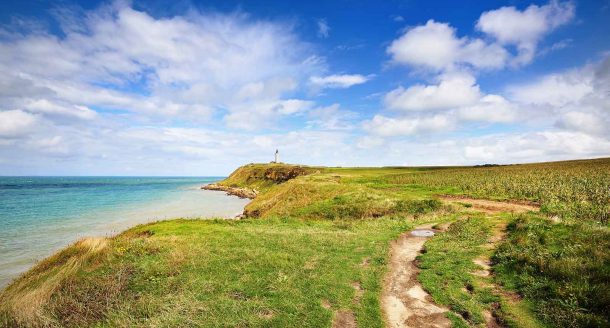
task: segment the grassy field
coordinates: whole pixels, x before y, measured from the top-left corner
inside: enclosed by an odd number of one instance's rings
[[[487,327],[491,315],[500,326],[529,328],[546,327],[541,320],[535,318],[529,302],[515,301],[495,284],[492,276],[481,267],[476,261],[480,259],[486,259],[492,255],[494,251],[489,241],[493,239],[493,235],[502,231],[498,229],[511,219],[510,215],[502,215],[486,216],[480,213],[470,213],[463,219],[452,224],[447,231],[426,243],[426,252],[420,256],[420,265],[421,271],[419,278],[423,286],[438,304],[447,306],[450,310],[448,316],[453,323],[455,327]]]
[[[419,185],[431,188],[448,189],[449,192],[469,195],[482,198],[527,200],[537,202],[542,206],[542,211],[550,215],[556,215],[566,219],[580,221],[586,220],[608,225],[610,217],[610,159],[600,159],[531,164],[483,167],[472,167],[444,168],[422,171],[418,174],[405,174],[392,176],[389,182],[394,184]]]
[[[378,327],[382,321],[378,297],[389,241],[412,226],[406,220],[384,219],[375,221],[365,220],[354,222],[307,221],[270,219],[233,221],[178,220],[161,222],[135,228],[109,241],[92,256],[85,258],[67,275],[60,271],[62,259],[76,254],[60,254],[50,267],[17,282],[5,292],[2,305],[4,314],[11,307],[17,311],[12,323],[37,323],[54,326],[192,326],[215,327],[225,326],[292,327],[300,325],[307,327],[329,327],[334,310],[345,309],[352,311],[363,326]],[[24,307],[24,300],[32,298],[31,294],[39,294],[38,305]],[[38,290],[50,281],[57,283],[50,295]],[[362,294],[356,299],[355,282],[362,286]]]
[[[426,253],[420,256],[420,281],[436,302],[449,308],[448,316],[457,327],[483,327],[490,312],[501,325],[516,327],[571,326],[578,327],[609,326],[608,274],[610,270],[608,237],[609,159],[494,167],[424,168],[326,168],[254,163],[239,169],[220,184],[258,190],[258,196],[245,208],[245,220],[172,220],[135,227],[113,238],[86,239],[43,261],[0,293],[0,325],[22,327],[122,327],[129,326],[162,327],[178,326],[227,327],[329,327],[336,313],[350,313],[360,327],[380,327],[384,325],[380,304],[381,283],[387,268],[389,243],[402,233],[425,222],[455,222],[445,231],[426,242]],[[542,203],[542,213],[523,218],[507,214],[474,213],[468,204],[447,204],[437,196],[448,194],[468,195],[479,198],[527,200]],[[474,260],[482,256],[493,259],[492,276],[477,277]],[[490,246],[487,240],[508,224],[505,241]]]
[[[589,327],[610,327],[610,231],[605,227],[599,227],[583,224],[573,224],[553,223],[535,216],[520,216],[508,226],[508,238],[497,250],[494,256],[495,267],[499,279],[504,285],[536,303],[535,313],[554,326]]]

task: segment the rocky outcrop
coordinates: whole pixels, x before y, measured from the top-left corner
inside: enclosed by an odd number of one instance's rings
[[[219,191],[223,191],[230,195],[239,196],[237,197],[243,198],[254,199],[257,195],[258,192],[254,189],[246,188],[242,188],[230,187],[214,183],[212,183],[201,187],[201,189],[208,190]]]
[[[264,179],[272,181],[276,183],[282,183],[284,182],[302,175],[306,175],[311,173],[311,169],[305,167],[299,166],[276,166],[268,168],[264,171]]]

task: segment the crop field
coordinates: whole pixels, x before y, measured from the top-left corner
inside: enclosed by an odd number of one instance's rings
[[[610,158],[590,160],[556,162],[548,163],[483,167],[470,167],[446,168],[423,170],[416,173],[398,174],[392,176],[388,179],[390,183],[399,184],[412,184],[425,186],[429,188],[447,188],[449,193],[458,193],[483,198],[523,200],[537,202],[542,206],[541,211],[551,215],[558,215],[567,219],[592,221],[604,224],[608,224],[610,216]]]

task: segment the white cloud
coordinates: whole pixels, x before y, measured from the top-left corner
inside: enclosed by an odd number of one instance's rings
[[[268,119],[278,111],[273,109],[284,100],[290,99],[295,90],[313,74],[323,71],[324,65],[304,42],[300,42],[289,26],[278,23],[252,20],[245,15],[201,14],[194,10],[187,16],[155,18],[144,12],[135,10],[120,1],[76,17],[63,14],[57,16],[70,21],[63,23],[65,36],[60,37],[45,33],[16,34],[2,40],[0,47],[0,86],[13,85],[15,81],[28,88],[17,92],[0,92],[0,108],[18,108],[51,116],[58,122],[68,118],[94,119],[94,108],[127,111],[149,121],[189,120],[194,123],[208,122],[217,111],[226,111],[228,116],[239,116],[239,112],[246,110],[246,115],[260,118],[247,127],[255,130],[257,121]],[[291,109],[278,110],[287,116]],[[257,108],[261,111],[253,114],[250,108]]]
[[[318,76],[314,76],[310,78],[310,83],[317,87],[324,88],[348,88],[355,85],[362,84],[368,81],[369,77],[358,74],[348,74],[338,75],[334,74],[334,75],[323,76],[323,77]]]
[[[554,106],[561,106],[578,101],[593,92],[592,77],[589,73],[583,76],[580,72],[575,71],[565,74],[556,74],[545,76],[533,82],[508,87],[508,91],[512,98],[519,102],[533,104],[546,104]]]
[[[459,64],[466,64],[478,68],[499,68],[503,67],[508,57],[507,50],[496,44],[488,44],[479,39],[457,38],[455,29],[446,23],[441,23],[430,20],[424,25],[420,25],[408,30],[399,38],[393,41],[391,45],[387,48],[387,52],[391,55],[394,62],[417,67],[421,66],[432,69],[439,70],[447,69]]]
[[[505,135],[493,135],[470,140],[464,148],[465,159],[473,161],[500,161],[504,163],[512,161],[521,162],[525,161],[529,162],[584,157],[604,156],[609,154],[610,142],[606,139],[600,138],[577,132],[541,131],[540,132],[524,133]]]
[[[605,120],[601,117],[593,113],[582,112],[578,111],[569,111],[569,112],[562,114],[557,123],[558,126],[565,129],[595,135],[610,134],[610,121]]]
[[[385,141],[383,138],[375,136],[365,136],[358,139],[357,138],[356,145],[357,147],[363,149],[367,149],[376,148],[381,146],[384,145]]]
[[[569,22],[574,16],[574,6],[572,2],[561,2],[554,0],[543,6],[531,5],[522,11],[512,7],[502,7],[498,9],[485,12],[481,15],[476,25],[477,29],[497,39],[499,43],[510,45],[515,45],[518,51],[518,55],[515,59],[515,64],[525,64],[531,62],[536,52],[537,45],[541,38],[554,29]]]
[[[314,102],[297,99],[290,99],[281,101],[280,106],[279,112],[285,115],[289,115],[303,112],[310,108],[314,106]]]
[[[418,26],[407,31],[399,38],[393,41],[386,51],[391,54],[394,61],[405,64],[414,65],[423,65],[438,69],[443,69],[454,62],[456,53],[460,46],[460,41],[456,38],[454,29],[447,24],[436,22],[430,19],[424,26]]]
[[[554,123],[556,127],[566,131],[572,131],[595,136],[610,135],[610,110],[610,68],[610,57],[605,57],[602,61],[579,68],[543,76],[531,82],[509,86],[507,90],[513,102],[519,106],[528,109],[530,113],[540,112],[546,114],[538,120]]]
[[[31,132],[35,127],[37,120],[36,116],[20,110],[10,110],[6,111],[0,111],[0,137],[14,137],[23,135]]]
[[[56,115],[59,116],[65,116],[87,120],[96,119],[97,113],[86,106],[78,105],[74,105],[67,103],[62,104],[50,101],[46,99],[37,99],[35,100],[29,100],[25,101],[24,108],[30,112],[39,113],[52,116]]]
[[[339,104],[336,103],[329,106],[315,108],[307,112],[309,120],[306,122],[308,128],[317,128],[325,130],[350,130],[354,128],[353,122],[358,116],[355,112],[343,109],[341,109]]]
[[[516,110],[512,104],[502,96],[489,94],[483,97],[475,104],[458,109],[458,115],[460,119],[468,121],[482,121],[498,123],[508,123],[516,120]]]
[[[317,21],[318,33],[318,37],[323,38],[328,38],[329,36],[330,31],[330,27],[327,22],[326,19],[320,19]]]
[[[439,77],[439,84],[435,85],[423,85],[417,84],[406,89],[402,87],[393,90],[384,97],[384,101],[387,107],[394,110],[403,111],[413,111],[440,110],[461,107],[475,104],[481,96],[481,93],[475,79],[470,75],[462,73],[452,73],[443,75]]]
[[[365,130],[376,135],[387,137],[394,136],[403,136],[412,135],[420,133],[438,132],[443,131],[450,130],[453,124],[452,120],[447,116],[443,115],[437,115],[426,117],[402,118],[393,118],[380,115],[375,115],[372,120],[363,122],[363,126]]]

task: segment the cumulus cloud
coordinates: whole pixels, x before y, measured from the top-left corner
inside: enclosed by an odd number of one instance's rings
[[[411,135],[419,133],[436,132],[446,132],[460,126],[460,123],[472,121],[495,123],[507,123],[515,121],[517,114],[517,108],[508,100],[500,95],[484,94],[473,76],[465,73],[454,72],[444,74],[438,77],[438,84],[424,85],[418,84],[406,88],[400,87],[391,91],[385,95],[384,100],[385,107],[397,113],[396,117],[376,116],[370,121],[365,123],[365,128],[369,131],[379,135],[389,136],[396,135]]]
[[[486,161],[501,160],[505,162],[511,161],[541,161],[553,159],[565,159],[577,157],[590,157],[607,155],[610,148],[610,141],[605,139],[578,132],[550,131],[539,131],[541,132],[521,133],[502,135],[495,135],[471,139],[463,149],[466,160]]]
[[[504,66],[509,54],[503,47],[496,44],[490,44],[480,39],[458,38],[455,29],[448,24],[430,20],[424,25],[420,25],[405,31],[403,35],[391,43],[387,50],[394,62],[414,66],[420,66],[436,70],[448,69],[457,65],[468,65],[478,68],[500,68]]]
[[[466,121],[480,121],[496,123],[507,123],[515,121],[517,117],[517,111],[514,104],[513,104],[503,97],[498,95],[489,94],[479,99],[475,104],[459,108],[457,112],[459,118]]]
[[[438,132],[450,129],[453,124],[452,120],[447,116],[438,114],[433,116],[425,117],[397,118],[388,117],[381,115],[375,115],[372,120],[363,122],[363,126],[365,130],[376,135],[386,137],[412,135],[420,133]]]
[[[585,134],[610,136],[610,110],[610,68],[610,57],[607,56],[599,62],[563,72],[550,74],[524,84],[508,86],[507,90],[512,99],[521,106],[530,108],[530,111],[536,111],[549,113],[544,119],[554,121],[558,128],[569,131],[575,131]]]
[[[514,61],[517,64],[525,64],[531,62],[535,54],[537,46],[542,37],[558,27],[567,23],[574,17],[575,8],[573,2],[562,2],[553,0],[544,6],[532,5],[521,11],[512,6],[508,7],[502,7],[498,9],[485,12],[481,15],[476,25],[477,29],[493,37],[502,44],[507,45],[513,45],[517,47],[518,55]]]
[[[323,76],[314,76],[310,78],[310,83],[315,86],[321,88],[348,88],[355,85],[362,84],[368,81],[370,77],[357,74],[344,74],[340,75],[334,74],[333,75]]]
[[[582,72],[575,71],[570,73],[560,74],[554,74],[543,77],[535,81],[508,87],[508,91],[513,99],[523,103],[540,104],[546,104],[554,106],[563,106],[569,103],[576,102],[593,92],[592,78],[592,74],[582,74]]]
[[[129,112],[150,119],[169,121],[186,119],[195,122],[206,122],[219,110],[228,111],[227,116],[236,116],[246,108],[258,108],[260,112],[247,114],[264,120],[278,113],[289,115],[291,110],[277,109],[308,76],[321,70],[323,63],[310,59],[315,56],[305,43],[299,41],[290,28],[279,23],[251,20],[246,15],[234,14],[229,15],[192,13],[187,16],[155,18],[120,2],[116,2],[63,23],[64,37],[46,33],[15,34],[0,41],[0,85],[15,85],[14,81],[27,87],[24,91],[0,96],[0,108],[18,108],[47,115],[91,119],[95,116],[93,107]],[[253,121],[247,128],[255,129],[258,121]],[[61,19],[70,16],[63,13]]]
[[[570,111],[561,115],[556,124],[561,128],[568,130],[578,131],[582,133],[597,135],[609,134],[610,119],[609,121],[606,116],[605,119],[593,113],[577,111]]]
[[[164,174],[197,174],[228,173],[226,163],[244,157],[261,160],[266,149],[251,142],[262,129],[278,129],[279,123],[294,117],[304,117],[316,107],[315,102],[298,97],[309,84],[309,77],[328,71],[324,59],[316,54],[311,46],[301,41],[289,25],[279,22],[256,20],[245,14],[203,13],[193,9],[186,15],[154,17],[123,2],[114,2],[90,11],[61,11],[54,14],[63,33],[54,34],[43,25],[35,29],[3,30],[0,42],[0,158],[5,159],[2,172],[19,174],[38,172],[37,163],[44,163],[48,174]],[[177,165],[168,171],[166,158],[176,158]],[[341,117],[346,111],[337,108],[330,117]],[[345,127],[338,120],[333,125],[327,128]],[[311,130],[305,140],[312,138],[316,131]],[[281,146],[274,137],[274,148]],[[321,123],[315,129],[325,129]]]
[[[391,91],[384,97],[384,101],[387,107],[394,110],[405,111],[416,111],[435,110],[450,109],[474,104],[482,96],[474,77],[468,74],[460,73],[452,73],[443,75],[439,77],[439,84],[433,85],[423,85],[419,84],[406,88],[400,87]]]

